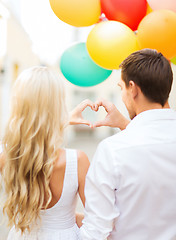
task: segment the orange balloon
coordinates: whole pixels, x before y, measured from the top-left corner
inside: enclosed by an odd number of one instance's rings
[[[141,22],[138,27],[137,36],[138,41],[140,49],[147,48],[156,49],[169,59],[172,59],[175,55],[176,57],[176,13],[169,10],[158,10],[152,12],[146,16],[145,16]]]

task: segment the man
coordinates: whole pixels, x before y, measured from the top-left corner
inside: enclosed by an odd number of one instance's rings
[[[113,240],[176,240],[176,114],[172,109],[163,108],[167,102],[171,88],[173,77],[171,67],[168,61],[162,54],[150,49],[145,49],[134,53],[125,59],[121,65],[122,73],[122,78],[118,84],[122,92],[122,98],[132,120],[130,123],[119,113],[115,106],[105,101],[99,101],[93,107],[91,102],[88,103],[96,112],[100,106],[104,106],[108,114],[106,119],[102,122],[95,124],[95,126],[108,125],[108,126],[119,127],[124,130],[102,141],[99,145],[93,159],[86,179],[85,194],[86,198],[85,215],[81,229],[81,236],[83,240],[103,240],[107,238]]]

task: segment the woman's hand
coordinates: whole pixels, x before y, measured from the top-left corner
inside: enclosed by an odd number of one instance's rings
[[[80,103],[70,114],[70,119],[69,124],[71,125],[84,124],[89,126],[92,128],[100,127],[103,126],[107,126],[115,128],[119,128],[122,130],[124,130],[129,123],[130,121],[121,114],[118,110],[114,104],[108,101],[103,99],[98,101],[94,103],[87,99]],[[97,112],[100,106],[104,107],[107,113],[105,119],[98,121],[93,124],[87,120],[83,118],[82,113],[88,105],[92,110]]]
[[[70,112],[69,123],[71,125],[83,124],[86,125],[90,126],[92,124],[89,121],[84,119],[82,115],[82,113],[85,109],[85,108],[89,106],[93,111],[93,102],[92,102],[88,99],[87,99],[82,102],[75,108]]]

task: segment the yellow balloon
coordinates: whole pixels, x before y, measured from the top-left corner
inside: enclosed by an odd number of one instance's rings
[[[98,22],[101,12],[100,0],[49,0],[50,2],[51,7],[56,16],[61,20],[70,25],[78,27],[83,27],[92,25]]]
[[[133,31],[123,23],[115,21],[107,21],[96,24],[95,26],[91,31],[88,36],[87,41],[86,43],[88,52],[90,56],[96,64],[104,68],[112,70],[114,69],[118,69],[121,62],[129,55],[133,52],[139,50],[138,46],[137,39]]]

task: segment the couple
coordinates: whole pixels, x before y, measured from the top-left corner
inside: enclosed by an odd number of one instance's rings
[[[121,65],[121,79],[118,84],[121,89],[123,101],[127,108],[132,121],[130,122],[122,116],[113,104],[105,100],[94,103],[88,100],[83,102],[73,110],[69,120],[65,105],[64,88],[60,80],[53,75],[51,71],[44,67],[37,67],[24,71],[17,80],[14,86],[11,107],[11,113],[3,141],[3,151],[1,155],[1,162],[2,174],[7,198],[4,204],[4,211],[8,217],[10,226],[13,226],[9,233],[8,240],[36,239],[47,240],[101,240],[107,239],[120,240],[176,240],[176,113],[168,107],[168,99],[173,79],[170,63],[162,54],[150,49],[145,49],[133,53],[124,60]],[[117,127],[124,130],[102,141],[99,145],[89,169],[89,161],[84,152],[62,148],[64,130],[69,121],[73,124],[87,124],[93,127],[104,126]],[[101,105],[108,112],[105,119],[92,125],[82,118],[81,113],[88,105],[96,112]],[[77,192],[85,206],[83,226],[79,215],[75,215],[75,211]]]

